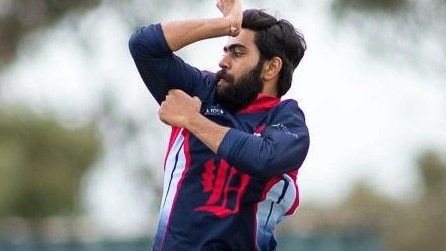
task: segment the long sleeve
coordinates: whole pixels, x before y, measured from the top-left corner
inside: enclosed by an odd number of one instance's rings
[[[260,136],[244,132],[234,129],[229,130],[222,142],[218,150],[218,155],[225,159],[232,165],[241,171],[257,176],[268,178],[290,171],[298,169],[302,164],[307,154],[309,147],[309,133],[305,121],[304,115],[295,101],[285,101],[283,105],[279,108],[275,109],[273,118],[265,130]]]
[[[181,89],[193,96],[198,96],[202,99],[207,98],[203,96],[207,93],[206,88],[211,88],[213,80],[211,74],[200,70],[187,64],[180,58],[173,54],[167,44],[160,24],[154,24],[147,27],[141,28],[132,35],[129,41],[129,48],[138,70],[145,84],[158,103],[161,103],[169,90],[174,88]]]

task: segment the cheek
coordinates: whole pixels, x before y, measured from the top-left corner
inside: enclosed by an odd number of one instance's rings
[[[235,80],[236,81],[248,75],[252,69],[253,70],[256,66],[257,65],[250,63],[245,62],[243,63],[242,63],[233,68],[232,74]]]

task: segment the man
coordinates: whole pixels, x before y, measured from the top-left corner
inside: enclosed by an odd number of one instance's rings
[[[295,100],[279,100],[290,89],[293,72],[304,55],[306,47],[303,37],[286,20],[279,20],[259,10],[242,10],[240,0],[218,0],[217,6],[223,14],[222,18],[190,20],[158,23],[139,30],[131,37],[129,44],[132,55],[142,78],[153,96],[160,105],[159,119],[172,127],[172,131],[165,160],[164,186],[158,225],[153,250],[276,250],[274,228],[284,217],[295,212],[299,201],[296,181],[298,168],[302,165],[309,147],[309,137],[303,113]],[[192,67],[172,53],[190,44],[201,40],[222,36],[230,36],[224,48],[224,55],[219,64],[222,70],[215,74]]]

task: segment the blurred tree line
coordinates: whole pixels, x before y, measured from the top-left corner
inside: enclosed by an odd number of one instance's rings
[[[413,0],[332,0],[332,13],[339,26],[344,27],[352,27],[356,30],[358,37],[364,42],[364,47],[373,55],[386,60],[392,60],[395,64],[415,67],[418,72],[423,73],[432,74],[446,78],[446,68],[444,63],[446,58],[446,8],[446,0],[425,0],[421,1]]]
[[[397,201],[377,193],[364,183],[360,183],[353,191],[345,203],[333,212],[339,220],[344,221],[352,225],[375,226],[379,231],[387,247],[391,250],[403,250],[407,251],[430,250],[438,250],[442,247],[446,247],[446,241],[443,230],[446,230],[446,217],[443,216],[446,209],[446,159],[433,150],[428,150],[416,158],[417,168],[421,178],[421,185],[411,197],[401,199]],[[395,177],[396,180],[401,177]]]
[[[61,0],[0,0],[0,32],[1,36],[0,45],[0,70],[15,59],[18,51],[21,47],[23,41],[29,36],[49,28],[54,25],[63,18],[69,15],[78,14],[89,9],[97,6],[101,0],[81,0],[77,1]]]
[[[101,104],[97,107],[93,107],[93,112],[86,125],[70,125],[50,112],[35,112],[31,106],[27,108],[20,104],[7,104],[1,99],[2,95],[7,95],[7,87],[0,80],[0,239],[2,218],[9,217],[21,217],[31,224],[45,218],[53,216],[74,217],[82,215],[81,187],[83,179],[87,172],[104,155],[106,141],[100,131],[105,127],[113,126],[112,134],[117,141],[110,143],[124,148],[130,144],[134,144],[139,131],[138,123],[130,116],[118,117],[117,109],[113,104],[117,99],[112,92],[104,90],[100,98]],[[130,27],[142,23],[129,3],[137,0],[81,0],[77,1],[63,0],[0,0],[0,77],[14,64],[22,52],[33,46],[33,42],[64,21],[74,24],[79,22],[83,17],[103,4],[119,11]],[[153,177],[137,160],[128,162],[140,169],[134,177],[136,182],[148,186],[148,182]],[[157,11],[182,1],[150,0],[149,6],[157,5]],[[162,14],[149,9],[150,16],[157,16]],[[127,156],[114,156],[118,158]],[[82,37],[79,42],[84,42]]]
[[[375,235],[382,243],[383,250],[398,251],[443,250],[446,245],[446,239],[443,231],[446,227],[446,218],[444,214],[446,207],[446,157],[433,150],[426,150],[414,159],[415,168],[420,175],[420,184],[410,197],[396,199],[378,192],[365,180],[359,181],[343,202],[336,206],[324,207],[308,205],[300,209],[298,216],[284,222],[279,229],[280,233],[289,236],[290,234],[305,235],[318,234],[335,236],[339,233],[359,233],[363,232]],[[394,177],[397,180],[405,177]]]
[[[36,114],[32,109],[21,106],[14,106],[6,104],[0,99],[0,219],[6,217],[22,217],[30,222],[52,216],[65,216],[69,217],[79,215],[81,208],[79,195],[82,178],[88,168],[92,166],[100,153],[101,143],[94,125],[90,124],[79,127],[68,127],[60,122],[54,115],[44,114]],[[51,27],[67,16],[79,14],[98,5],[100,0],[63,1],[55,0],[0,0],[0,74],[16,59],[18,51],[24,47],[24,41],[29,40],[31,36]]]
[[[53,216],[74,217],[81,215],[82,207],[80,198],[82,179],[87,170],[95,163],[101,151],[101,141],[93,123],[81,126],[68,126],[62,123],[55,115],[45,114],[38,114],[31,109],[20,105],[5,104],[0,98],[0,220],[11,217],[19,217],[24,219],[30,227],[29,231],[32,238],[39,238],[40,232],[36,224],[42,219]],[[7,66],[13,64],[19,52],[35,36],[57,24],[62,19],[71,16],[77,16],[99,4],[100,0],[76,1],[42,0],[0,0],[0,77],[6,70]],[[0,81],[0,91],[3,86]]]
[[[0,217],[13,217],[18,216],[27,219],[39,219],[52,216],[76,216],[79,202],[78,193],[81,183],[81,179],[85,171],[94,161],[100,149],[100,143],[96,135],[94,127],[89,125],[81,128],[69,129],[60,125],[55,118],[38,116],[28,111],[13,109],[8,111],[0,110]]]
[[[446,32],[446,0],[428,0],[424,1],[406,0],[332,0],[332,14],[340,27],[353,27],[364,44],[365,48],[373,55],[384,60],[392,60],[395,64],[404,65],[415,68],[420,74],[432,74],[438,76],[442,79],[446,79]],[[331,222],[375,226],[380,232],[389,250],[403,250],[407,251],[428,250],[439,250],[446,247],[446,241],[443,230],[446,230],[446,219],[444,215],[446,208],[446,158],[434,148],[420,153],[415,161],[422,185],[411,198],[402,198],[397,201],[377,193],[364,182],[359,183],[345,203],[333,211],[320,213],[324,215],[331,214],[336,215],[336,220],[332,219]]]
[[[68,127],[60,122],[57,117],[33,113],[31,109],[18,109],[0,102],[0,218],[10,216],[21,216],[29,219],[42,218],[52,215],[74,215],[79,208],[79,190],[82,178],[86,171],[97,159],[102,148],[101,141],[96,131],[99,122],[118,120],[112,117],[111,97],[104,104],[105,111],[102,118],[92,119],[92,123],[81,127]],[[439,153],[427,150],[418,157],[418,169],[423,181],[422,194],[396,201],[378,194],[363,184],[359,185],[343,205],[328,212],[318,209],[314,209],[328,225],[357,224],[370,225],[375,226],[382,231],[383,237],[391,250],[435,250],[446,245],[441,229],[446,229],[446,218],[441,216],[446,208],[446,163]],[[433,69],[436,74],[445,75],[444,60],[446,56],[446,0],[428,0],[424,1],[402,0],[332,0],[332,12],[339,26],[354,26],[364,41],[365,47],[378,56],[392,57],[402,61],[408,60],[413,66]],[[77,1],[59,0],[0,0],[0,74],[17,59],[18,52],[39,32],[49,29],[65,18],[79,19],[85,13],[103,4],[109,5],[122,11],[130,26],[140,23],[126,4],[137,0],[122,1],[118,0],[81,0]],[[148,0],[151,4],[156,5],[160,15],[159,7],[166,8],[181,1]],[[125,118],[118,126],[131,127],[132,123]],[[429,51],[417,49],[429,42]],[[134,127],[127,135],[130,139],[136,135]],[[124,127],[122,131],[130,131]]]

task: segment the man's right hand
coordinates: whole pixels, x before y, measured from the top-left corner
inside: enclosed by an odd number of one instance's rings
[[[242,4],[241,4],[240,0],[217,0],[217,5],[218,9],[222,12],[223,16],[229,21],[230,29],[230,35],[235,37],[236,36],[240,33],[241,29],[242,22],[243,16]]]

